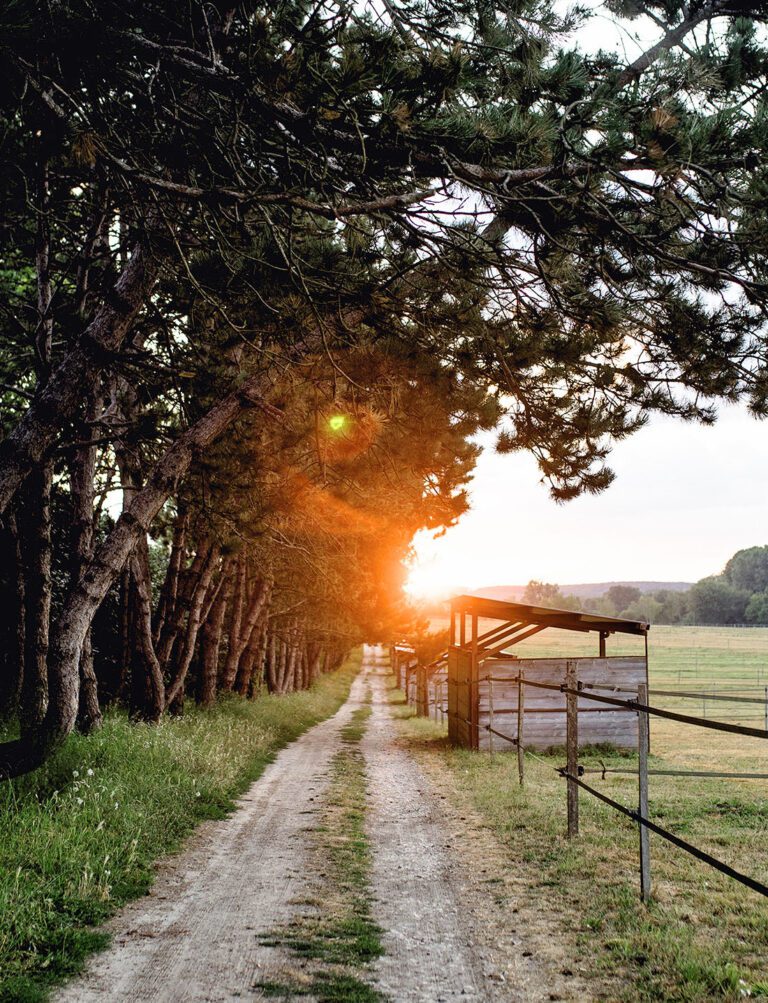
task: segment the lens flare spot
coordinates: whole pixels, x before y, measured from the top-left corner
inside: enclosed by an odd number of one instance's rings
[[[329,420],[329,426],[332,432],[339,432],[343,431],[346,425],[346,417],[343,415],[333,415]]]

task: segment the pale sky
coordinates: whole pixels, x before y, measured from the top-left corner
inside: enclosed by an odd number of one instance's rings
[[[736,549],[768,543],[768,422],[758,422],[738,407],[722,408],[717,425],[706,427],[660,416],[635,435],[616,446],[610,462],[618,477],[606,492],[558,505],[549,498],[533,458],[527,454],[498,455],[493,452],[493,436],[481,439],[486,446],[470,488],[472,510],[440,539],[421,533],[416,542],[418,561],[409,578],[415,595],[497,584],[524,584],[532,578],[561,583],[637,580],[693,581],[719,571]]]
[[[454,528],[438,539],[422,533],[415,540],[416,561],[408,579],[414,596],[442,594],[494,584],[523,584],[533,578],[562,584],[619,580],[693,581],[719,571],[736,549],[768,543],[768,422],[758,422],[739,407],[721,408],[718,424],[707,427],[658,416],[634,436],[617,445],[609,462],[618,477],[606,492],[557,505],[549,497],[533,458],[527,454],[498,455],[493,452],[493,435],[480,440],[485,447],[470,489],[472,508]],[[658,28],[645,18],[619,26],[598,0],[590,0],[589,6],[602,13],[578,39],[582,50],[619,49],[628,62],[658,37]]]

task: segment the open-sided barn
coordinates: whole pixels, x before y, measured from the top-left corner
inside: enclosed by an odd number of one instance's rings
[[[494,734],[517,738],[524,719],[525,747],[541,749],[566,744],[566,700],[562,691],[569,665],[581,693],[579,701],[579,745],[609,743],[622,748],[638,748],[637,714],[632,710],[590,703],[589,690],[633,693],[648,680],[647,637],[649,625],[643,622],[497,600],[464,594],[452,600],[450,644],[447,655],[447,704],[449,739],[456,746],[485,750],[494,743]],[[512,646],[549,628],[596,634],[597,657],[551,658],[519,658],[508,651]],[[607,639],[616,632],[643,637],[642,651],[635,656],[608,656]]]

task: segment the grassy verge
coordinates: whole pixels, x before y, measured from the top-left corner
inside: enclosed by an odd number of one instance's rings
[[[87,953],[104,945],[106,936],[94,928],[125,902],[146,892],[151,885],[154,861],[178,848],[184,838],[204,819],[223,817],[232,807],[234,798],[259,776],[278,750],[311,726],[337,711],[360,667],[360,653],[355,653],[339,671],[321,679],[310,691],[279,697],[264,696],[250,703],[233,697],[204,712],[192,708],[181,718],[167,720],[156,727],[130,724],[122,714],[108,714],[103,731],[92,737],[73,736],[53,760],[36,773],[0,787],[0,1000],[18,1003],[45,999],[50,987],[80,970]]]
[[[262,943],[286,949],[298,960],[298,966],[283,981],[260,983],[259,988],[269,997],[288,1000],[308,994],[322,1003],[375,1003],[384,999],[366,980],[366,966],[382,953],[380,930],[372,916],[369,880],[371,853],[364,827],[366,806],[366,779],[364,761],[359,745],[371,707],[366,706],[354,712],[351,722],[342,732],[342,747],[333,759],[329,786],[325,796],[318,826],[314,829],[313,850],[318,862],[312,871],[319,877],[314,896],[304,904],[309,907],[287,926],[270,934]]]
[[[647,908],[638,901],[638,839],[636,827],[586,793],[582,794],[580,836],[572,845],[565,838],[565,785],[552,768],[564,764],[563,754],[526,759],[526,786],[518,785],[516,756],[502,753],[492,756],[449,748],[442,729],[432,722],[408,717],[404,707],[402,729],[434,768],[449,772],[459,805],[471,802],[502,842],[515,873],[525,878],[531,902],[550,912],[556,929],[571,942],[573,955],[586,975],[595,977],[595,998],[602,998],[601,983],[620,979],[621,1001],[768,999],[768,911],[765,900],[652,835],[651,848],[654,899]],[[650,794],[651,816],[662,825],[742,871],[765,881],[768,876],[768,802],[763,784],[652,777]],[[653,766],[679,765],[679,752],[693,741],[676,727],[668,732],[655,728]],[[627,806],[636,806],[636,778],[589,776],[596,786]],[[583,766],[633,765],[631,760],[604,752],[583,757]],[[758,765],[742,750],[741,762],[753,769]]]

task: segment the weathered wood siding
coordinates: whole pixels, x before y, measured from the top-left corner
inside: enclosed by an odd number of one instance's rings
[[[451,647],[448,654],[448,677],[447,682],[449,739],[452,744],[462,747],[471,747],[471,729],[467,723],[470,718],[470,690],[469,681],[471,666],[471,652]]]
[[[406,694],[408,704],[415,704],[417,697],[417,659],[413,657],[404,662],[404,684],[403,688]]]
[[[622,657],[558,659],[490,659],[482,665],[477,689],[479,733],[478,744],[480,749],[489,749],[489,733],[485,727],[490,724],[489,687],[493,685],[493,726],[496,731],[514,738],[517,733],[517,713],[518,685],[512,681],[522,670],[526,679],[559,685],[564,682],[567,661],[575,662],[578,681],[636,691],[639,683],[647,682],[647,664],[644,657],[626,656]],[[566,744],[565,695],[559,692],[528,686],[525,693],[523,745],[540,750]],[[579,746],[610,742],[619,748],[636,749],[638,742],[637,713],[589,701],[586,691],[579,699]],[[514,745],[494,735],[493,745],[494,751],[515,750]],[[617,693],[618,698],[630,698],[632,693]],[[603,695],[612,695],[604,691],[596,691]],[[501,681],[488,682],[488,677]]]
[[[428,677],[427,689],[430,712],[438,720],[442,720],[441,707],[443,712],[447,710],[447,681],[448,675],[447,664],[443,664],[432,671]]]

